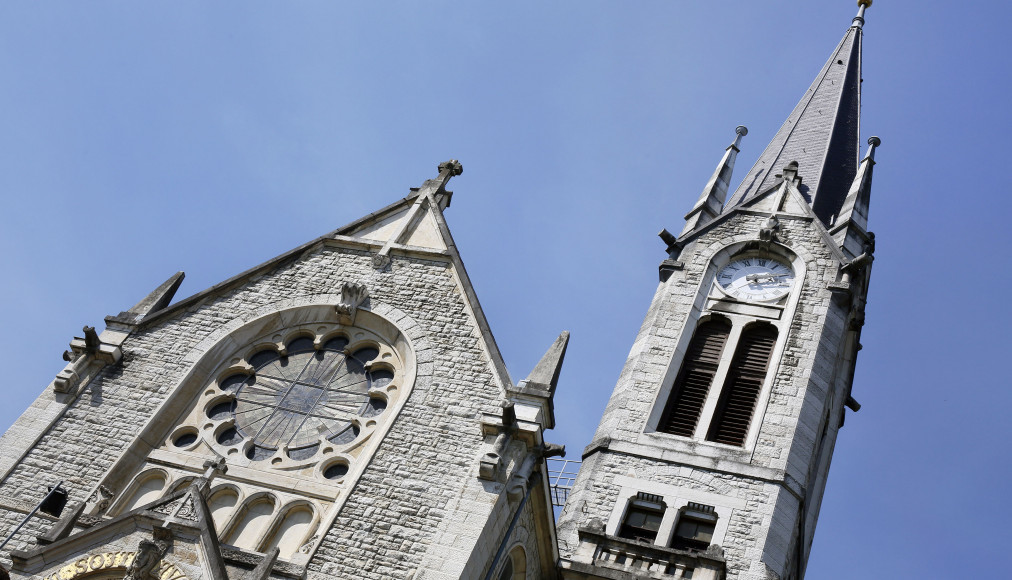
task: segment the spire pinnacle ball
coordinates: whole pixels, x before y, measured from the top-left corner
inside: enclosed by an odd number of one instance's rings
[[[871,7],[873,0],[857,0],[857,5],[867,7],[865,8]]]

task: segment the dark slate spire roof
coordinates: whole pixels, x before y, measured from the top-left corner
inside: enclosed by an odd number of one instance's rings
[[[803,179],[801,190],[821,220],[829,225],[844,202],[858,167],[862,27],[864,20],[862,10],[798,104],[727,203],[725,210],[740,204],[771,187],[778,181],[777,176],[792,160],[799,163],[798,173]]]

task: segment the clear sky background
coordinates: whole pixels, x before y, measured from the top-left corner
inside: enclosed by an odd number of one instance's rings
[[[0,345],[10,363],[3,379],[0,429],[10,425],[62,367],[61,353],[85,323],[102,329],[102,317],[127,309],[178,269],[187,271],[181,299],[404,196],[451,157],[464,165],[447,218],[514,380],[523,378],[562,329],[573,333],[556,401],[559,426],[550,436],[578,458],[598,421],[655,289],[664,246],[655,234],[663,227],[676,232],[739,124],[748,125],[734,186],[761,152],[842,36],[857,8],[850,0],[728,1],[714,2],[69,2],[0,3],[0,273]],[[809,579],[991,577],[1010,566],[1010,356],[1008,291],[1010,286],[1009,93],[1011,3],[880,0],[869,10],[865,35],[862,136],[880,135],[870,215],[878,247],[853,395],[864,407],[848,417],[838,443],[809,568]]]

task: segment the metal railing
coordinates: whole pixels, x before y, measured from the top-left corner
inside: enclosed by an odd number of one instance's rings
[[[549,484],[550,484],[553,505],[559,507],[563,506],[572,488],[582,462],[580,461],[555,458],[547,458]]]

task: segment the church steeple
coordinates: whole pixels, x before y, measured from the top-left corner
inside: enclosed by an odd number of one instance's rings
[[[798,173],[803,179],[800,189],[818,217],[827,225],[831,223],[846,199],[848,188],[857,171],[859,155],[859,128],[862,40],[865,9],[872,4],[871,0],[859,0],[859,13],[811,85],[730,199],[725,209],[744,203],[776,184],[781,168],[795,160],[799,166]]]
[[[859,0],[859,13],[813,84],[720,213],[739,140],[730,147],[687,217],[686,228],[678,239],[665,229],[660,235],[668,246],[668,259],[662,262],[660,282],[591,444],[583,451],[583,462],[559,520],[560,566],[564,580],[691,578],[695,580],[803,579],[835,444],[847,408],[859,409],[851,394],[873,256],[874,237],[867,229],[867,211],[877,137],[859,167],[858,133],[862,27],[869,0]]]

